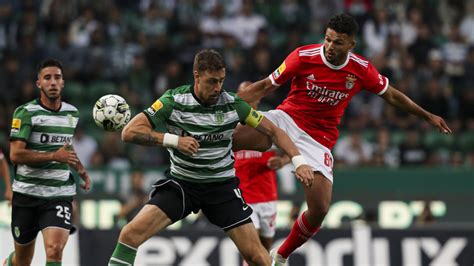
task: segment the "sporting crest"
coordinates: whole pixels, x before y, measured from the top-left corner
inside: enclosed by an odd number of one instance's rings
[[[215,114],[215,120],[217,124],[222,124],[224,121],[224,113],[221,111],[217,111]]]
[[[345,82],[346,89],[350,90],[351,89],[353,88],[355,84],[356,78],[354,75],[350,74],[346,77],[346,84]]]

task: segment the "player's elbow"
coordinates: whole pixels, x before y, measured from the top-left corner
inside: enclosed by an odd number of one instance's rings
[[[133,137],[133,134],[130,126],[128,125],[122,130],[121,137],[122,141],[125,142],[131,142]]]
[[[17,152],[16,152],[12,150],[10,152],[10,161],[15,165],[20,164],[20,157]]]

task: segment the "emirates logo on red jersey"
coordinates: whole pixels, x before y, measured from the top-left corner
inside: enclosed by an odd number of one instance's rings
[[[321,87],[311,82],[306,82],[307,91],[307,95],[312,98],[316,99],[319,103],[325,103],[330,105],[333,106],[337,105],[341,100],[345,100],[349,97],[349,93],[345,93],[345,92],[328,89],[326,86]]]

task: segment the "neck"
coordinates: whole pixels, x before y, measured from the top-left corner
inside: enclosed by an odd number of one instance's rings
[[[40,100],[41,104],[47,108],[51,110],[52,110],[56,111],[60,109],[61,105],[61,98],[59,97],[56,99],[50,99],[47,97],[43,95],[41,95]]]

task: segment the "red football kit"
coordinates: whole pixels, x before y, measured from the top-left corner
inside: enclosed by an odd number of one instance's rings
[[[387,90],[389,82],[387,78],[381,75],[371,63],[360,56],[350,52],[345,62],[339,66],[333,65],[327,61],[324,55],[324,46],[320,44],[313,44],[300,47],[294,50],[274,72],[269,76],[274,86],[279,86],[292,78],[291,89],[287,97],[277,108],[287,113],[297,125],[319,143],[331,150],[335,144],[339,133],[337,127],[346,107],[353,96],[362,89],[381,95]]]
[[[271,151],[267,152],[262,152],[247,150],[242,150],[234,153],[235,161],[234,166],[236,171],[236,175],[240,180],[240,184],[239,186],[242,191],[246,202],[250,204],[277,200],[277,193],[276,172],[267,166],[268,159],[275,156],[275,152]]]

